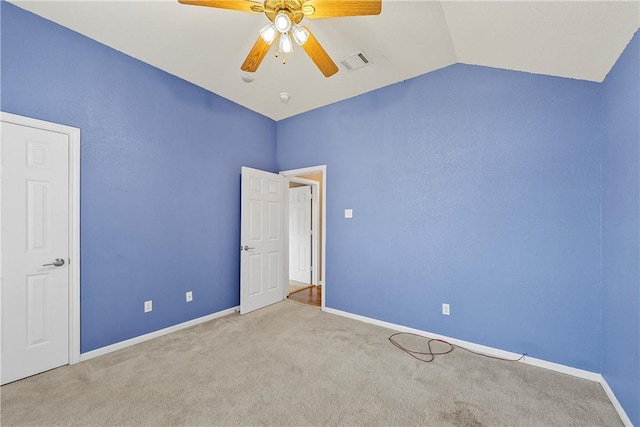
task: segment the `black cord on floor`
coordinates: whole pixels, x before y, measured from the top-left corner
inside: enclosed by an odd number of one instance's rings
[[[400,332],[391,335],[388,339],[394,346],[420,361],[428,363],[434,360],[435,356],[447,354],[453,351],[456,347],[467,351],[471,353],[493,359],[511,362],[516,362],[521,360],[527,355],[524,352],[521,357],[517,359],[508,359],[481,353],[456,345],[450,343],[444,340],[432,338],[428,338],[417,334]],[[421,352],[408,349],[397,342],[397,341],[393,338],[400,335],[408,335],[417,337],[427,341],[428,352]],[[433,351],[431,343],[435,341],[449,346],[449,349],[445,351]]]

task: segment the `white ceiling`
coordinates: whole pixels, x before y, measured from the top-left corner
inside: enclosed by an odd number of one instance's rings
[[[472,1],[384,0],[381,15],[374,16],[308,20],[303,23],[310,29],[341,70],[331,78],[325,78],[301,48],[287,56],[286,66],[273,55],[275,48],[265,58],[251,83],[242,82],[240,66],[258,36],[257,31],[268,21],[264,15],[180,4],[175,0],[139,0],[67,1],[13,0],[12,3],[202,87],[273,119],[278,120],[457,63],[471,64],[600,82],[604,79],[640,25],[640,0],[614,1]],[[351,73],[338,62],[360,50],[365,52],[374,64]],[[280,92],[288,92],[292,97],[287,104],[280,103]]]

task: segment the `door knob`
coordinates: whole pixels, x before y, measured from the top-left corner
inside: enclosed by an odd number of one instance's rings
[[[242,249],[246,251],[253,249],[255,249],[255,247],[250,247],[246,245],[245,246],[240,249]]]
[[[45,266],[52,266],[59,267],[63,265],[64,265],[65,262],[64,259],[60,258],[56,258],[52,263],[44,264],[42,265]]]

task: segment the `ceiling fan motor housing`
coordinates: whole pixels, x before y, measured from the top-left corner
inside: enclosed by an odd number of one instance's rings
[[[266,0],[264,3],[265,14],[274,24],[279,13],[283,13],[287,16],[292,24],[297,24],[302,20],[304,16],[302,8],[302,2],[298,0]]]

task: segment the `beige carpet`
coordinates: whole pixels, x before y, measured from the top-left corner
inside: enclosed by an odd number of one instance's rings
[[[244,316],[231,315],[72,366],[67,366],[1,387],[1,422],[3,426],[26,425],[161,425],[323,426],[328,425],[408,426],[413,425],[450,426],[614,426],[623,425],[599,384],[523,364],[497,361],[456,350],[429,363],[418,362],[389,343],[390,330],[325,313],[313,307],[286,301]]]

